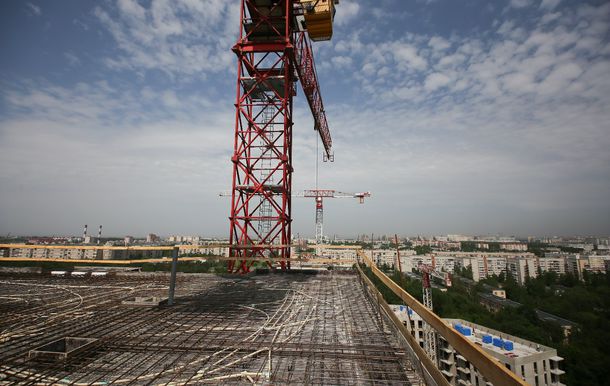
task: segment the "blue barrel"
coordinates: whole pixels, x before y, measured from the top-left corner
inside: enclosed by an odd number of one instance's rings
[[[513,342],[511,341],[506,340],[505,342],[504,340],[504,349],[508,351],[512,351],[514,347]]]
[[[493,338],[493,345],[497,347],[502,348],[503,346],[503,340],[500,338]]]
[[[399,307],[399,311],[402,312],[405,310],[405,306],[401,305]]]
[[[490,344],[492,343],[492,336],[487,334],[484,334],[482,337],[482,339],[483,343]]]
[[[461,331],[462,325],[458,323],[457,322],[454,326],[455,330],[460,331]]]
[[[463,327],[461,333],[466,336],[470,336],[471,334],[471,328],[467,327]]]
[[[408,311],[408,315],[413,315],[413,310],[412,309],[408,307],[407,309]]]

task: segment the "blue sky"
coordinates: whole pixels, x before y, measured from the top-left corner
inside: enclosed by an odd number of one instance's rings
[[[537,235],[610,234],[610,2],[604,1],[533,0],[469,1],[342,0],[337,10],[333,41],[314,43],[318,71],[337,160],[321,166],[319,186],[344,191],[371,191],[373,197],[362,206],[351,200],[328,200],[325,206],[325,233],[349,236],[359,233],[425,234],[448,233]],[[228,232],[229,201],[216,195],[230,186],[236,59],[230,49],[238,35],[238,1],[213,0],[25,1],[5,0],[0,9],[0,233],[79,234],[83,224],[103,224],[107,235],[194,234],[225,236]],[[295,101],[294,190],[313,188],[316,141],[309,112],[300,89]],[[294,233],[313,235],[314,204],[307,199],[294,199]]]

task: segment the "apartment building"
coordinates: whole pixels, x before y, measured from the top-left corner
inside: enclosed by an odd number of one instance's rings
[[[555,349],[492,329],[460,319],[443,319],[447,324],[452,326],[473,343],[479,345],[483,350],[503,364],[508,369],[522,378],[532,386],[564,386],[561,380],[561,376],[566,373],[559,367],[564,358],[559,357]],[[467,359],[458,352],[442,337],[438,335],[437,348],[438,366],[442,373],[450,384],[456,386],[492,386]],[[410,331],[422,348],[424,347],[423,319],[408,307],[403,305],[390,305],[397,316]]]
[[[554,272],[560,275],[566,273],[566,267],[565,258],[562,256],[554,256],[552,257],[542,257],[537,260],[538,266],[542,272]]]
[[[474,256],[459,257],[456,262],[456,266],[466,267],[470,267],[472,271],[474,281],[478,281],[484,278],[494,275],[499,275],[506,272],[506,256],[499,256],[499,254],[477,254]]]
[[[157,258],[162,256],[162,251],[150,250],[145,250],[136,252],[124,250],[105,250],[70,248],[66,248],[59,246],[51,248],[35,248],[32,245],[32,248],[25,247],[13,248],[7,248],[8,252],[3,252],[9,257],[41,259],[87,260],[98,260],[127,259],[136,257],[149,258]],[[107,243],[106,245],[112,245]]]
[[[358,249],[350,246],[326,245],[324,246],[319,246],[319,251],[321,256],[328,256],[334,259],[345,260],[351,260],[356,262]],[[366,255],[370,257],[370,252],[371,251]],[[294,254],[294,250],[292,253]]]
[[[510,251],[520,251],[525,252],[529,249],[528,248],[527,244],[523,243],[515,242],[511,242],[507,243],[500,243],[499,246],[501,250]]]
[[[487,252],[439,252],[435,255],[437,260],[444,259],[453,258],[452,263],[453,267],[466,268],[471,267],[474,282],[490,276],[510,272],[521,283],[525,282],[525,278],[529,276],[534,278],[537,274],[537,267],[536,257],[533,253],[525,252],[497,252],[493,253]]]
[[[537,259],[534,257],[530,257],[519,256],[515,257],[506,257],[506,268],[507,272],[511,274],[514,279],[521,285],[525,284],[526,278],[534,278],[538,276],[538,270]]]
[[[227,257],[229,256],[229,247],[227,246],[201,245],[197,245],[187,249],[182,249],[179,254],[183,255],[200,254],[212,256]]]
[[[364,250],[364,253],[375,262],[379,266],[385,264],[391,267],[395,266],[397,261],[396,258],[397,254],[396,249],[392,248],[393,249],[382,249]],[[411,272],[413,268],[418,266],[413,264],[409,258],[417,253],[413,250],[400,250],[402,272]],[[333,254],[335,251],[333,249]]]
[[[586,271],[593,273],[602,273],[607,272],[606,265],[606,261],[610,260],[610,256],[590,255],[585,255],[576,254],[572,255],[568,255],[565,259],[565,266],[566,272],[570,273],[576,276],[581,280],[583,280],[583,272]]]
[[[401,251],[402,272],[411,272],[423,264],[435,267],[436,270],[451,273],[453,273],[456,265],[456,257],[449,255],[445,255],[440,252],[435,252],[434,254],[416,255],[414,251]],[[411,252],[411,255],[407,256],[403,256],[403,252]]]

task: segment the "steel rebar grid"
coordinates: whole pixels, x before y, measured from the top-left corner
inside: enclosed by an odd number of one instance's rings
[[[133,275],[110,280],[38,278],[0,279],[0,289],[5,296],[0,299],[0,309],[7,318],[0,320],[3,342],[0,352],[0,373],[8,383],[31,384],[148,384],[229,383],[257,382],[327,384],[408,384],[407,364],[399,354],[394,335],[379,322],[377,310],[364,294],[361,284],[354,276],[335,274],[320,275],[268,275],[240,280],[220,278],[211,275],[179,276],[174,307],[134,307],[121,304],[121,300],[135,296],[163,296],[167,290],[167,277],[153,277],[143,280]],[[66,336],[98,338],[99,342],[91,349],[78,354],[63,363],[43,362],[25,359],[28,351],[52,340]],[[11,307],[18,299],[28,300],[28,305]],[[66,288],[74,293],[66,297]]]

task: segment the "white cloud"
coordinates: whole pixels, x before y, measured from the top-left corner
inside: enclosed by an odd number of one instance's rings
[[[116,9],[110,10],[98,6],[93,12],[116,42],[123,54],[107,58],[107,64],[113,68],[140,70],[160,70],[172,75],[188,75],[223,72],[231,68],[234,58],[230,48],[237,38],[237,30],[239,15],[239,2],[228,2],[217,0],[209,0],[204,3],[188,0],[170,2],[163,0],[152,0],[148,8],[133,0],[118,0]]]
[[[350,67],[352,63],[352,59],[348,56],[344,56],[338,55],[332,58],[332,62],[334,69],[345,69]]]
[[[65,51],[64,56],[68,62],[69,65],[74,67],[75,66],[80,65],[81,62],[79,58],[72,52],[66,52]]]
[[[552,10],[556,8],[557,6],[561,1],[562,0],[542,0],[540,7],[542,9],[548,10]]]
[[[435,36],[428,41],[428,45],[435,50],[439,51],[443,51],[450,47],[451,46],[449,42],[445,39],[441,37]]]
[[[551,95],[559,92],[566,89],[565,88],[573,81],[580,76],[583,72],[582,68],[578,64],[572,63],[565,63],[556,67],[543,81],[540,86],[540,91],[544,94]]]
[[[170,108],[175,108],[179,106],[180,102],[177,97],[175,92],[172,90],[166,90],[163,94],[162,99],[165,105]]]
[[[193,94],[179,100],[174,90],[156,91],[144,87],[141,91],[111,86],[103,82],[91,84],[82,83],[73,88],[65,88],[31,81],[2,94],[13,113],[0,119],[0,186],[2,197],[12,197],[0,204],[4,219],[11,217],[10,227],[15,230],[28,228],[24,224],[33,219],[27,214],[17,215],[20,211],[37,214],[38,220],[28,229],[44,233],[67,229],[87,218],[101,222],[112,236],[135,232],[142,235],[152,230],[147,227],[164,228],[166,232],[188,232],[188,228],[176,223],[164,227],[163,218],[217,215],[220,220],[226,210],[215,203],[217,192],[226,188],[230,180],[230,150],[232,126],[232,106],[230,101],[218,101],[213,105]],[[200,232],[211,234],[216,231],[215,223],[199,224]],[[19,176],[19,184],[4,183]],[[202,197],[210,205],[201,205]],[[167,205],[179,200],[181,205]]]
[[[37,16],[40,16],[42,13],[41,7],[35,5],[29,2],[25,2],[26,6],[31,13]]]
[[[453,54],[451,55],[446,55],[441,58],[438,62],[438,65],[442,67],[448,66],[455,67],[460,65],[465,62],[467,58],[465,55],[461,54]]]
[[[516,8],[524,8],[529,6],[534,2],[531,0],[511,0],[509,4],[511,7]]]
[[[535,91],[535,84],[534,79],[530,77],[523,73],[517,73],[519,72],[509,74],[503,77],[503,83],[506,89],[511,92],[519,94],[520,93],[526,93],[530,92]]]
[[[605,37],[609,27],[600,24],[606,5],[594,9],[584,6],[571,9],[572,16],[555,15],[552,20],[541,13],[538,25],[526,27],[518,20],[505,19],[497,29],[502,39],[490,39],[485,34],[453,37],[445,55],[436,56],[437,50],[425,49],[435,37],[414,35],[396,41],[362,42],[365,48],[352,64],[357,68],[363,63],[363,75],[358,79],[366,95],[375,95],[377,103],[371,103],[368,109],[341,110],[340,116],[330,120],[354,137],[349,142],[358,157],[351,157],[339,171],[347,176],[336,183],[346,183],[351,179],[366,179],[390,194],[387,181],[408,177],[412,186],[418,182],[434,184],[426,175],[432,173],[436,179],[466,178],[468,183],[456,183],[465,193],[484,200],[490,188],[479,184],[477,177],[489,180],[502,175],[494,184],[499,190],[492,194],[497,198],[510,191],[505,200],[514,204],[514,211],[554,211],[558,213],[575,206],[580,194],[585,194],[580,187],[586,175],[608,176],[610,157],[605,149],[610,146],[603,122],[610,121],[610,82],[605,75],[610,62],[602,53],[608,45]],[[607,214],[610,210],[599,194],[588,195],[596,204],[586,204],[587,208],[598,206]],[[357,170],[379,170],[374,176],[357,176],[348,165],[357,165]],[[562,194],[551,195],[539,186],[562,186]],[[421,200],[429,199],[437,205],[445,199],[452,201],[456,198],[424,197],[409,191]],[[392,62],[396,47],[406,47],[404,58]],[[400,66],[416,56],[421,66]],[[369,127],[384,127],[371,138]],[[543,176],[548,185],[536,183],[536,175]],[[382,78],[370,75],[389,67]],[[402,191],[400,182],[395,182],[395,191]],[[610,194],[610,186],[598,187]],[[401,164],[401,170],[388,166]],[[337,143],[350,139],[338,138]],[[358,163],[366,158],[366,165]]]
[[[360,10],[360,5],[353,0],[347,0],[341,2],[337,7],[337,12],[335,16],[334,22],[338,27],[343,26],[347,24],[352,20],[356,18]]]
[[[433,73],[428,75],[425,81],[424,88],[428,91],[434,91],[440,88],[445,86],[450,83],[450,78],[442,73]]]
[[[569,8],[554,13],[531,6],[528,22],[516,19],[511,11],[503,13],[492,31],[453,33],[450,38],[395,29],[382,36],[341,22],[345,38],[316,46],[316,59],[336,153],[335,163],[320,169],[321,185],[346,191],[372,190],[373,198],[358,210],[333,201],[326,227],[329,232],[439,232],[439,226],[449,232],[560,232],[578,229],[608,229],[610,182],[607,124],[610,120],[610,68],[607,15],[610,5],[564,4]],[[91,80],[68,87],[22,80],[0,91],[9,113],[0,118],[0,190],[2,219],[35,205],[38,214],[47,211],[49,224],[60,215],[58,209],[79,202],[66,221],[80,225],[84,216],[110,225],[117,212],[125,213],[125,227],[145,233],[152,224],[164,224],[164,233],[183,226],[190,232],[225,234],[228,203],[216,201],[215,192],[226,189],[230,181],[234,83],[222,98],[212,83],[202,82],[198,93],[162,86],[148,82],[119,86]],[[234,80],[234,56],[228,49],[234,42],[238,24],[225,1],[181,1],[171,3],[155,0],[151,3],[124,1],[111,10],[102,2],[95,14],[121,50],[107,62],[131,75],[157,69],[176,76],[216,74],[226,67]],[[311,188],[315,161],[315,138],[306,104],[301,95],[296,99],[294,115],[294,189]],[[295,232],[312,233],[311,203],[295,202]],[[369,12],[367,3],[345,2],[347,11],[354,18]],[[30,216],[30,224],[46,223],[41,216]],[[503,220],[490,226],[490,215]],[[409,213],[409,225],[402,220],[401,213]]]
[[[73,19],[72,23],[80,28],[84,29],[82,30],[88,31],[89,29],[89,25],[78,19]]]
[[[505,21],[498,27],[497,32],[501,35],[507,35],[512,31],[515,26],[515,24],[513,21],[507,20],[509,21]]]
[[[548,13],[544,15],[541,19],[541,23],[542,25],[551,23],[561,17],[561,13],[559,12],[556,12],[552,13]]]
[[[403,63],[407,66],[414,69],[421,70],[426,68],[427,64],[426,60],[417,53],[417,48],[410,44],[401,42],[394,42],[379,48],[384,51],[389,48],[389,53],[393,54],[396,60],[399,64]]]

